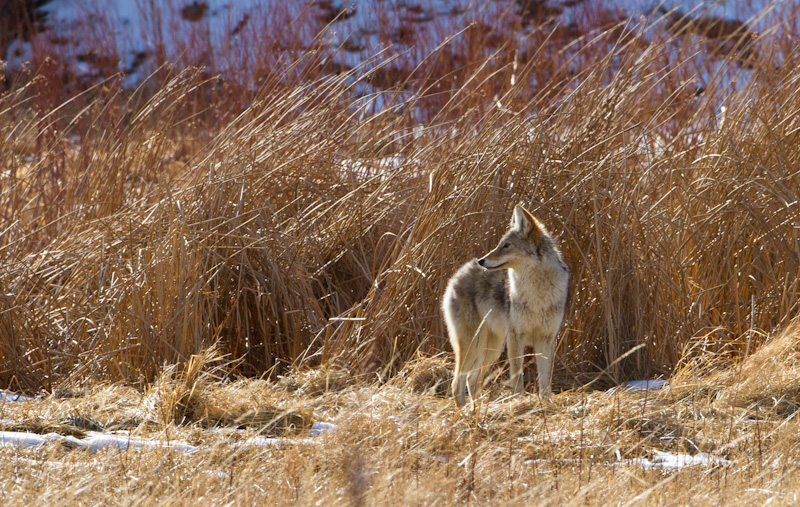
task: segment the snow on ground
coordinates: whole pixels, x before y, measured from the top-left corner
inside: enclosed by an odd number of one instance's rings
[[[690,467],[697,467],[712,468],[731,465],[731,461],[702,452],[694,455],[679,453],[671,453],[655,450],[650,458],[644,458],[618,459],[607,464],[610,466],[637,466],[644,469],[665,470],[677,470]],[[529,466],[550,464],[553,460],[543,459],[526,459],[523,464]],[[577,466],[581,463],[578,458],[560,460],[560,462]]]
[[[96,65],[102,65],[105,57],[115,55],[119,57],[119,70],[127,74],[125,85],[134,86],[145,77],[143,61],[160,51],[168,61],[197,58],[202,61],[217,48],[237,48],[246,50],[247,38],[240,37],[245,29],[251,29],[261,38],[274,40],[279,46],[286,33],[265,33],[280,13],[284,18],[296,20],[308,17],[317,20],[320,28],[329,22],[324,43],[342,49],[331,64],[345,68],[356,67],[382,51],[385,57],[396,55],[402,59],[418,60],[416,45],[422,39],[444,36],[443,32],[456,33],[475,21],[491,28],[503,20],[503,11],[517,11],[514,1],[478,2],[474,0],[424,0],[417,2],[380,2],[372,0],[319,1],[255,0],[221,0],[148,2],[129,0],[53,0],[40,8],[46,15],[47,32],[40,42],[59,54],[78,57],[75,72],[80,75],[91,75]],[[708,2],[689,0],[680,2],[665,2],[665,8],[675,7],[682,13],[703,12],[728,19],[749,20],[769,4],[764,0],[745,2]],[[622,11],[632,17],[648,16],[658,3],[648,0],[625,0],[621,2],[596,2],[601,6]],[[557,23],[567,26],[581,16],[581,2],[549,1]],[[11,68],[18,68],[31,59],[31,42],[13,41],[1,59],[6,60]],[[305,37],[310,45],[315,34],[310,33]]]
[[[640,380],[628,381],[622,384],[622,387],[628,390],[655,390],[660,389],[669,385],[668,381],[661,379],[653,379],[651,380]]]
[[[91,452],[106,450],[150,449],[157,448],[188,453],[194,453],[201,448],[176,440],[165,440],[156,438],[134,437],[126,434],[114,433],[87,432],[87,437],[83,439],[54,433],[42,434],[27,432],[0,431],[0,445],[13,446],[19,448],[38,447],[54,443],[60,444],[66,448],[84,450]],[[265,447],[292,444],[313,444],[319,441],[312,438],[264,437],[259,436],[246,439],[239,445]],[[314,423],[307,433],[310,437],[318,437],[324,434],[335,430],[337,426],[331,423],[318,421]],[[7,390],[0,390],[0,401],[19,402],[29,401],[35,399],[14,393]],[[12,424],[16,421],[2,420],[3,424]]]
[[[172,450],[187,453],[196,452],[202,448],[178,440],[164,440],[156,438],[135,437],[123,434],[92,432],[87,432],[87,437],[83,439],[54,433],[44,434],[25,432],[0,431],[0,445],[13,446],[22,449],[32,447],[39,447],[55,443],[61,444],[65,448],[95,452],[107,450],[155,449]],[[235,445],[242,446],[270,447],[297,444],[317,444],[319,440],[312,438],[267,437],[258,436],[246,439]],[[336,425],[323,422],[316,422],[308,432],[311,437],[317,437],[336,429]]]
[[[40,51],[62,55],[74,74],[92,83],[116,71],[123,72],[122,85],[130,90],[144,81],[161,60],[206,66],[211,73],[246,81],[252,80],[251,72],[238,72],[234,69],[250,69],[251,59],[264,58],[254,47],[255,42],[271,41],[285,55],[309,49],[329,55],[323,64],[340,71],[362,67],[376,71],[368,82],[358,82],[354,88],[364,115],[391,108],[403,112],[416,95],[411,90],[385,91],[397,83],[397,67],[414,68],[425,56],[419,47],[436,47],[445,35],[458,33],[474,22],[490,30],[502,30],[510,12],[520,14],[514,0],[487,2],[472,0],[423,0],[412,2],[380,2],[373,0],[294,1],[284,0],[171,0],[160,2],[146,2],[139,0],[53,0],[43,6],[49,28],[36,42]],[[746,22],[756,30],[760,29],[758,14],[768,6],[779,6],[782,2],[709,2],[690,0],[663,3],[666,9],[675,8],[680,12],[714,16]],[[634,23],[651,15],[658,2],[643,0],[576,2],[546,0],[558,14],[554,21],[564,27],[588,16],[581,6],[591,4],[630,16]],[[669,142],[654,131],[634,141],[629,154],[656,161],[668,151]],[[385,160],[374,163],[342,161],[343,168],[355,176],[380,177],[398,166],[398,161]],[[1,57],[11,70],[31,66],[33,42],[16,40]],[[723,76],[723,86],[745,87],[751,70],[739,67],[736,80]],[[699,70],[696,78],[698,90],[725,64],[720,60],[709,70]],[[312,19],[301,28],[292,23],[290,30],[277,30],[277,19]],[[514,32],[524,49],[526,35],[533,25]],[[420,125],[428,120],[419,110],[411,115]],[[410,138],[424,134],[422,128],[401,134]],[[315,34],[329,22],[323,38],[314,40]],[[459,36],[441,52],[458,47]],[[258,87],[257,82],[244,82],[245,86]],[[702,143],[702,132],[692,134]],[[302,42],[298,43],[286,42],[293,37]],[[719,123],[725,120],[721,107]],[[486,47],[487,55],[497,48]]]
[[[364,161],[348,159],[341,160],[339,164],[343,174],[355,177],[359,181],[364,181],[378,176],[384,179],[404,165],[406,161],[402,155],[392,155],[394,156],[385,157],[372,161]]]
[[[183,453],[195,453],[203,448],[177,440],[164,440],[156,438],[135,437],[123,434],[92,432],[87,432],[87,437],[83,439],[51,433],[45,435],[28,432],[0,431],[0,445],[11,446],[23,449],[57,443],[68,449],[83,450],[91,453],[107,450],[159,449],[177,451]],[[731,461],[705,453],[692,454],[670,453],[654,450],[649,458],[620,459],[610,464],[636,466],[646,469],[674,470],[694,466],[713,467],[729,465]],[[315,422],[307,433],[307,437],[294,438],[290,437],[269,437],[257,436],[248,438],[233,444],[240,447],[274,447],[283,448],[290,445],[313,445],[321,443],[317,437],[336,430],[337,425],[326,422]],[[657,389],[668,385],[667,381],[659,379],[642,381],[630,381],[624,384],[628,389]],[[551,441],[560,441],[579,438],[579,432],[552,432],[548,435]],[[32,399],[2,389],[3,399],[22,402]],[[534,465],[543,460],[526,460],[524,465]],[[439,456],[433,459],[446,459]]]
[[[314,422],[312,428],[307,432],[312,436],[319,436],[325,433],[336,429],[336,425],[331,423],[323,422]]]
[[[4,389],[0,389],[0,402],[5,401],[28,401],[34,399],[34,398],[27,397]]]
[[[660,379],[640,380],[633,380],[624,382],[618,386],[610,388],[609,392],[613,392],[619,389],[632,391],[651,390],[658,390],[669,386],[668,380]]]
[[[158,448],[175,450],[190,453],[196,452],[198,448],[181,441],[164,441],[156,439],[93,432],[89,432],[87,437],[83,439],[51,433],[43,435],[38,433],[0,431],[0,444],[14,446],[20,448],[37,447],[55,443],[62,444],[65,448],[85,450],[92,452],[97,452],[103,450],[123,450],[147,448]]]
[[[647,469],[657,469],[672,470],[695,466],[713,467],[722,466],[726,466],[730,464],[730,460],[719,458],[703,452],[693,455],[679,453],[675,454],[654,450],[651,458],[636,458],[621,460],[620,464],[637,465]]]

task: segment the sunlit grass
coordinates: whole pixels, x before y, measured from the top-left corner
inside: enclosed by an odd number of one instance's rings
[[[333,75],[322,72],[322,54],[311,52],[245,90],[200,70],[161,67],[135,92],[110,79],[46,108],[53,74],[15,85],[0,100],[0,386],[27,393],[50,392],[48,399],[0,405],[4,428],[62,432],[80,418],[138,436],[185,440],[202,448],[192,456],[160,450],[93,455],[57,447],[24,451],[3,448],[8,498],[25,503],[267,503],[397,504],[424,503],[697,503],[762,502],[793,503],[796,489],[797,413],[796,329],[789,325],[798,312],[798,76],[789,24],[758,36],[756,62],[709,53],[703,41],[648,28],[647,22],[613,24],[557,49],[545,38],[527,52],[492,53],[471,38],[472,64],[439,74],[423,67],[391,93],[366,86],[399,62],[387,55]],[[486,253],[500,235],[516,203],[523,203],[556,235],[572,274],[572,297],[554,371],[555,403],[544,407],[534,395],[511,400],[497,375],[478,404],[459,412],[446,392],[450,350],[438,307],[447,278],[468,258]],[[710,456],[716,461],[670,473],[635,466],[627,459],[652,457],[656,451]],[[607,391],[624,380],[671,376],[671,386],[658,392]],[[259,433],[285,435],[291,442],[265,448],[236,445]],[[311,443],[303,438],[314,421],[336,422],[337,429]]]

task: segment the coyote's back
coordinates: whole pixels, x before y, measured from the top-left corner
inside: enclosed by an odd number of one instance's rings
[[[477,394],[485,369],[498,360],[505,344],[507,345],[512,387],[515,393],[522,393],[522,365],[525,346],[532,346],[536,355],[540,397],[550,398],[550,380],[558,330],[563,320],[569,295],[569,272],[553,239],[540,222],[521,206],[517,206],[514,211],[510,228],[495,249],[479,260],[473,259],[461,267],[449,281],[442,303],[443,313],[456,358],[453,386],[453,392],[458,406],[464,406],[467,387],[472,398]]]

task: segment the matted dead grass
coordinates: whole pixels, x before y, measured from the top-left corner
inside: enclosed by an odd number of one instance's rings
[[[79,437],[102,428],[135,437],[184,442],[198,447],[194,453],[165,449],[106,450],[94,453],[57,444],[19,449],[9,444],[0,447],[3,458],[0,474],[7,502],[34,505],[57,505],[71,503],[273,504],[384,505],[475,503],[479,504],[698,505],[761,502],[791,505],[798,494],[800,436],[796,411],[767,392],[759,396],[743,387],[738,371],[751,372],[750,380],[790,376],[794,364],[777,360],[764,367],[764,358],[798,337],[795,329],[773,339],[740,366],[686,383],[673,383],[659,390],[562,391],[544,405],[534,394],[511,397],[500,381],[491,384],[479,400],[461,411],[430,382],[451,368],[444,358],[418,358],[388,383],[353,379],[322,384],[320,378],[336,378],[335,373],[324,369],[293,373],[277,381],[249,380],[212,380],[215,368],[202,359],[191,386],[170,368],[152,387],[93,386],[65,395],[3,404],[0,411],[4,431],[52,432]],[[152,396],[188,389],[196,393],[192,413],[203,417],[152,417]],[[264,407],[278,407],[282,414],[302,414],[301,423],[278,430],[273,417],[255,418],[270,411]],[[315,421],[333,425],[319,435],[309,429]],[[84,421],[93,421],[99,427],[88,429]],[[134,413],[138,424],[126,425]]]

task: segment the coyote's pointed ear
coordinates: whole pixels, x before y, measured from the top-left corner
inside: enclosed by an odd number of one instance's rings
[[[530,214],[527,210],[520,205],[517,205],[514,210],[511,225],[511,227],[519,231],[523,237],[527,237],[537,244],[543,235],[542,226],[537,219]]]

